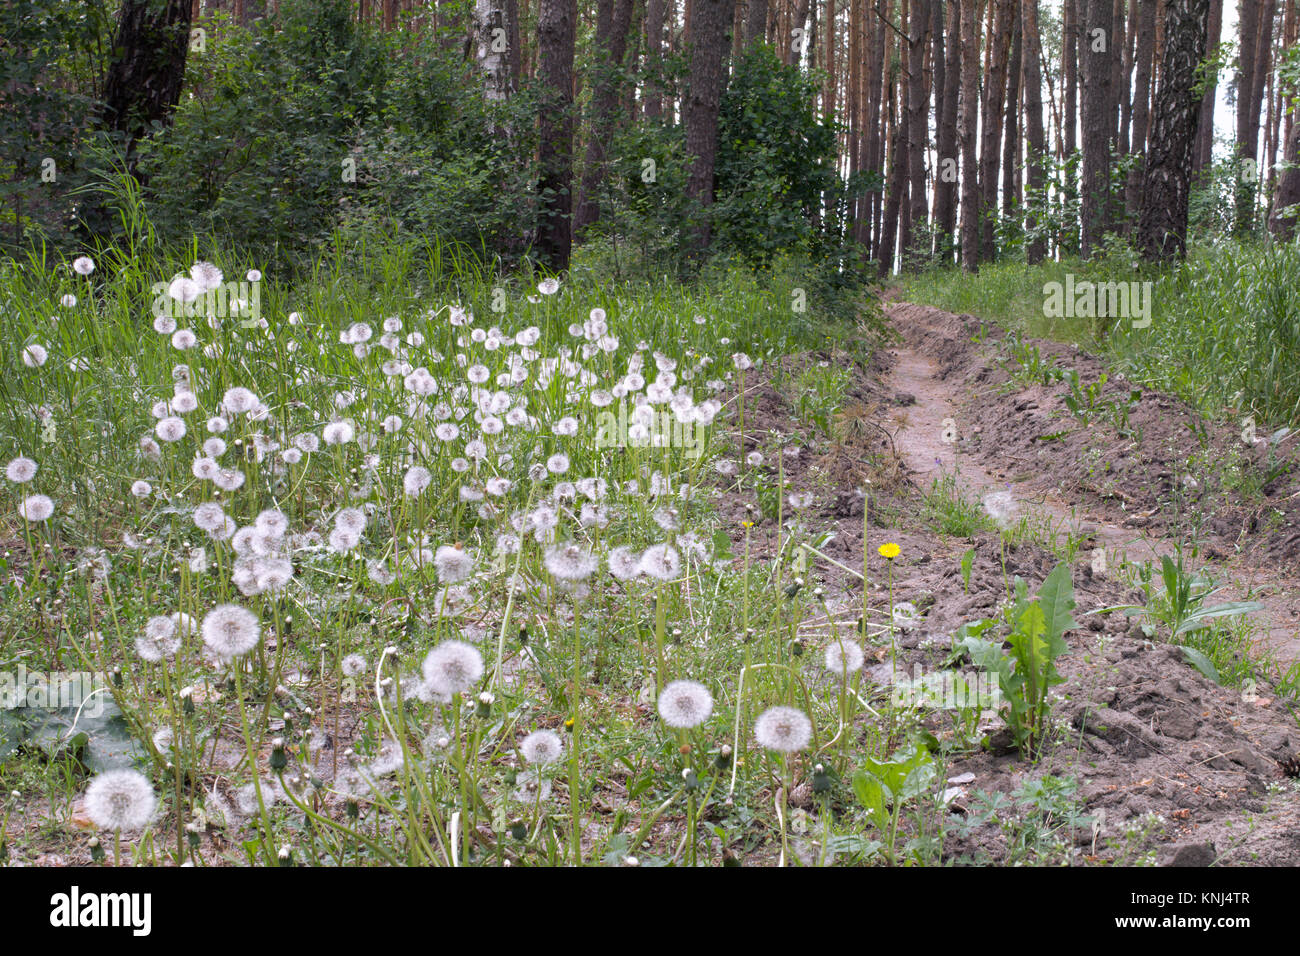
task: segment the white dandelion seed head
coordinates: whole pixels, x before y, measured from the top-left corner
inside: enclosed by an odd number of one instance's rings
[[[11,482],[17,484],[23,484],[31,481],[35,476],[38,470],[38,464],[33,460],[23,456],[18,456],[8,462],[5,471],[6,477]]]
[[[343,508],[334,517],[335,527],[343,530],[350,534],[358,536],[366,529],[367,519],[364,511],[358,508]]]
[[[237,386],[229,389],[223,394],[222,405],[230,414],[245,414],[253,410],[259,403],[258,396],[249,389]]]
[[[135,639],[135,647],[140,657],[149,662],[155,662],[172,657],[180,647],[181,639],[177,632],[176,622],[169,616],[154,616],[147,621],[143,634]]]
[[[201,628],[204,644],[221,659],[230,660],[240,657],[256,647],[261,638],[261,626],[257,617],[252,611],[235,604],[223,604],[214,608],[205,615]]]
[[[554,278],[548,278],[541,281],[537,287],[540,294],[548,296],[556,294],[559,290],[560,284],[558,280]]]
[[[20,515],[25,521],[36,523],[47,521],[53,514],[54,505],[51,499],[45,495],[38,494],[24,497],[18,509]]]
[[[224,529],[227,517],[221,504],[216,502],[205,502],[196,507],[193,516],[193,520],[196,526],[201,530],[211,533]]]
[[[465,580],[472,574],[475,562],[473,556],[460,547],[448,545],[442,545],[436,551],[434,557],[434,564],[440,580],[447,584],[455,583]]]
[[[587,578],[596,570],[599,561],[587,549],[575,542],[551,547],[544,553],[544,564],[549,573],[562,580],[577,581]]]
[[[439,645],[428,654],[422,665],[422,671],[426,684],[437,694],[452,695],[468,691],[482,676],[484,668],[481,653],[468,643],[451,639]]]
[[[246,477],[243,472],[236,469],[222,468],[212,478],[213,483],[220,489],[224,491],[235,491],[243,485]]]
[[[283,512],[277,509],[266,509],[258,514],[254,523],[259,533],[269,538],[276,540],[284,537],[288,530],[289,524],[289,519]]]
[[[825,667],[833,673],[842,674],[857,672],[863,666],[865,659],[864,651],[854,640],[840,639],[831,642],[825,649]]]
[[[711,715],[713,707],[713,699],[707,688],[698,682],[687,680],[678,680],[670,683],[664,687],[658,698],[657,706],[660,717],[670,727],[684,729],[694,727],[704,722]]]
[[[141,829],[149,823],[155,811],[157,799],[152,786],[144,775],[133,769],[109,770],[96,776],[88,786],[85,796],[85,809],[87,815],[95,825],[103,829],[117,831]]]
[[[610,550],[607,555],[607,562],[610,573],[618,580],[631,580],[641,574],[641,556],[628,546],[619,546]]]
[[[345,656],[341,662],[340,667],[341,673],[346,677],[356,678],[365,673],[367,666],[366,658],[360,654],[353,653]]]
[[[767,749],[785,753],[793,753],[803,749],[809,744],[812,734],[812,725],[808,716],[796,708],[785,706],[775,706],[763,712],[756,721],[754,728],[754,735],[758,744]]]
[[[432,479],[432,474],[426,467],[415,465],[406,471],[403,478],[403,487],[406,495],[413,497],[417,496],[430,486]]]
[[[80,256],[73,260],[72,267],[73,271],[82,276],[89,276],[95,270],[95,263],[89,256]]]
[[[529,734],[521,741],[519,746],[520,754],[527,763],[542,766],[559,761],[563,755],[563,742],[559,735],[550,730],[539,730]]]
[[[48,352],[44,346],[33,343],[24,347],[22,354],[22,359],[25,365],[31,368],[35,368],[43,366],[46,362],[48,358]]]
[[[661,581],[669,581],[676,577],[680,570],[681,561],[679,552],[672,546],[668,544],[659,544],[650,547],[643,554],[640,561],[640,570],[648,576]]]
[[[190,278],[198,286],[200,291],[204,293],[214,290],[223,282],[223,273],[217,266],[207,261],[199,261],[192,265],[190,271]]]
[[[352,441],[355,436],[355,428],[350,422],[344,421],[328,423],[322,430],[321,438],[327,446],[342,445]]]
[[[1010,490],[1004,490],[990,494],[983,499],[983,505],[986,511],[1000,528],[1005,528],[1009,526],[1019,511],[1019,504]]]
[[[360,542],[360,536],[340,527],[335,527],[328,536],[328,545],[331,551],[341,554],[347,553],[357,547]]]
[[[194,302],[204,291],[201,285],[189,276],[178,275],[169,283],[167,295],[177,301],[187,304]]]

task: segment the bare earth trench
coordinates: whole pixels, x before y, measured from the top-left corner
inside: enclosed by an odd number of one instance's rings
[[[1181,864],[1300,864],[1300,797],[1292,785],[1265,792],[1277,775],[1270,762],[1295,751],[1297,724],[1292,714],[1274,711],[1267,690],[1247,696],[1215,686],[1186,664],[1176,648],[1136,641],[1132,631],[1117,640],[1101,640],[1089,667],[1072,660],[1061,706],[1080,744],[1076,753],[1045,758],[1048,766],[1063,760],[1080,780],[1089,812],[1137,828],[1144,812],[1162,820],[1159,860]],[[1020,420],[1026,431],[1060,431],[1059,422],[1042,428],[1034,419],[1060,397],[1041,387],[998,392],[1006,377],[987,348],[970,340],[992,336],[974,319],[903,303],[888,310],[903,338],[881,383],[897,408],[891,415],[894,448],[922,490],[945,473],[955,476],[958,488],[973,501],[1006,488],[1022,513],[1088,538],[1085,554],[1102,548],[1112,569],[1124,559],[1142,561],[1173,553],[1176,540],[1147,525],[1146,503],[1119,480],[1112,496],[1081,493],[1079,448],[1049,442],[1036,449],[1004,440]],[[1297,578],[1278,564],[1247,561],[1255,547],[1248,539],[1230,553],[1227,546],[1208,548],[1216,579],[1234,582],[1217,600],[1244,598],[1247,585],[1265,608],[1255,616],[1267,630],[1263,638],[1283,661],[1300,657],[1300,632],[1296,620]],[[983,755],[969,762],[978,782],[1004,758]],[[1085,356],[1064,355],[1063,364],[1080,366],[1084,382],[1096,376]],[[1123,440],[1101,433],[1084,437],[1111,453]],[[1075,613],[1092,637],[1113,625]],[[1086,580],[1078,589],[1079,613],[1093,609]],[[1148,395],[1161,410],[1178,415],[1172,399]],[[1109,856],[1115,862],[1129,862],[1121,852]],[[1093,843],[1085,851],[1107,858]],[[1039,342],[1046,355],[1054,346]]]
[[[905,346],[894,351],[894,362],[883,384],[896,395],[912,397],[903,414],[895,416],[894,445],[923,488],[945,473],[956,475],[960,487],[973,501],[1005,489],[1012,492],[1022,515],[1035,512],[1053,528],[1077,534],[1086,532],[1091,546],[1103,548],[1110,564],[1122,561],[1158,561],[1162,554],[1174,555],[1174,541],[1120,525],[1089,509],[1069,505],[1057,488],[1044,485],[1025,473],[1026,459],[1011,460],[980,451],[961,435],[980,429],[979,419],[967,412],[959,389],[941,375],[938,361],[919,349]],[[1265,631],[1263,640],[1285,663],[1300,658],[1300,627],[1294,615],[1300,582],[1286,579],[1265,568],[1247,566],[1241,561],[1210,562],[1226,589],[1215,600],[1243,600],[1250,589],[1250,598],[1265,606],[1255,617]]]
[[[1300,785],[1282,769],[1300,747],[1296,704],[1263,681],[1252,692],[1217,685],[1189,664],[1181,648],[1146,636],[1133,620],[1097,609],[1145,601],[1118,572],[1123,561],[1141,562],[1173,552],[1180,537],[1202,543],[1192,567],[1208,566],[1225,589],[1212,602],[1250,597],[1266,606],[1253,614],[1266,642],[1283,661],[1300,655],[1300,468],[1269,485],[1262,503],[1215,498],[1213,464],[1186,478],[1191,422],[1217,453],[1240,439],[1233,430],[1200,422],[1177,398],[1145,390],[1129,418],[1138,431],[1126,438],[1099,421],[1085,427],[1063,406],[1064,385],[1015,384],[996,353],[1001,332],[975,318],[902,303],[887,306],[902,343],[880,352],[850,385],[836,441],[810,441],[794,414],[792,395],[770,383],[754,387],[744,451],[774,433],[803,450],[782,460],[790,492],[810,491],[818,503],[797,517],[813,535],[832,534],[812,571],[844,613],[862,601],[862,584],[842,569],[868,567],[868,598],[874,607],[888,607],[887,575],[892,575],[893,599],[916,605],[919,621],[896,634],[897,668],[909,674],[954,667],[950,637],[961,624],[996,615],[1009,577],[1021,576],[1033,592],[1059,560],[1049,549],[1029,543],[1000,547],[998,534],[980,531],[967,540],[938,535],[917,519],[933,480],[947,474],[972,502],[1009,488],[1022,514],[1086,536],[1072,569],[1079,629],[1067,633],[1069,651],[1056,661],[1065,682],[1053,689],[1054,745],[1034,763],[992,737],[950,759],[946,769],[955,792],[950,808],[962,815],[979,805],[979,792],[1012,794],[1025,783],[1049,774],[1076,779],[1080,810],[1098,823],[1073,832],[1074,862],[1125,864],[1149,860],[1165,865],[1300,865]],[[994,822],[963,836],[947,836],[944,860],[995,863],[1008,859],[1007,837]],[[1082,382],[1094,382],[1106,367],[1100,360],[1059,343],[1037,342],[1041,355],[1078,370]],[[881,700],[892,677],[888,645],[870,652],[868,672]],[[776,540],[775,521],[759,518],[752,532],[755,557],[771,556]],[[721,507],[737,520],[756,517],[751,503],[734,494]],[[902,555],[889,566],[875,551],[885,540],[899,543]],[[951,717],[938,712],[925,719],[939,737],[951,732]],[[868,539],[863,541],[862,487],[871,481]],[[814,649],[827,638],[824,624],[801,632]],[[1188,513],[1205,516],[1192,535],[1180,524]],[[1132,384],[1114,380],[1104,390],[1129,397]],[[962,578],[961,558],[974,550],[969,586]],[[802,362],[837,362],[843,354],[804,355]]]

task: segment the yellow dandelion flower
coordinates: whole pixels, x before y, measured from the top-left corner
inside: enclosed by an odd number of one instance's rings
[[[898,544],[891,542],[880,545],[877,552],[885,559],[892,560],[900,555],[900,548]]]

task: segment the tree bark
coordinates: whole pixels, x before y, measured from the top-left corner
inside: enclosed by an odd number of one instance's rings
[[[1029,209],[1045,201],[1046,171],[1046,150],[1042,111],[1042,82],[1040,65],[1041,43],[1038,20],[1038,0],[1023,0],[1022,6],[1024,107],[1027,145],[1027,174]],[[1045,258],[1046,244],[1042,237],[1034,236],[1038,222],[1031,212],[1027,219],[1027,226],[1031,236],[1026,253],[1029,264],[1037,264]]]
[[[646,0],[646,20],[645,24],[646,50],[645,64],[646,70],[644,113],[647,118],[658,119],[663,113],[662,78],[663,37],[665,14],[665,0]]]
[[[1212,163],[1214,131],[1213,119],[1216,100],[1218,79],[1217,71],[1208,79],[1201,103],[1196,146],[1194,151],[1193,168],[1194,175],[1199,175],[1204,168]],[[1224,0],[1211,0],[1207,42],[1207,57],[1217,56],[1222,33]]]
[[[979,62],[976,6],[978,0],[957,0],[960,5],[961,61],[961,99],[958,117],[958,138],[961,145],[961,258],[963,268],[969,272],[978,272],[979,254],[979,211],[980,203],[976,143],[976,128],[979,105]]]
[[[936,132],[937,170],[934,203],[934,218],[936,226],[936,252],[943,252],[942,246],[952,240],[956,224],[957,173],[958,169],[957,124],[961,78],[960,5],[956,0],[934,3],[937,15],[945,8],[947,13],[946,38],[942,28],[936,32],[935,70],[937,127]],[[941,51],[937,45],[941,41],[945,44]],[[949,253],[944,261],[952,261]]]
[[[605,180],[608,147],[616,131],[619,101],[623,85],[623,65],[633,6],[632,0],[599,0],[595,40],[595,59],[592,83],[590,134],[582,180],[580,198],[574,221],[574,239],[581,239],[585,231],[600,218],[599,193]]]
[[[700,250],[707,247],[712,236],[706,210],[713,202],[714,173],[717,151],[718,116],[722,91],[725,83],[734,0],[693,0],[691,13],[690,56],[690,75],[683,110],[685,148],[690,164],[687,177],[688,195],[706,211],[698,225],[697,239]]]
[[[1153,111],[1150,140],[1144,177],[1144,198],[1137,242],[1144,258],[1151,262],[1184,257],[1191,177],[1191,159],[1200,112],[1200,102],[1194,89],[1198,71],[1206,50],[1210,0],[1165,0],[1165,32],[1160,85]]]
[[[759,43],[765,42],[768,22],[768,0],[749,0],[745,24],[745,46],[749,47]]]
[[[1113,75],[1112,65],[1111,18],[1113,11],[1112,0],[1085,0],[1085,11],[1080,38],[1080,52],[1083,69],[1083,183],[1081,207],[1082,242],[1081,251],[1084,258],[1091,258],[1099,249],[1108,218],[1107,212],[1110,202],[1110,131],[1114,128],[1108,114],[1113,100],[1110,87]]]
[[[886,203],[881,224],[881,237],[877,257],[878,272],[882,276],[887,275],[892,269],[902,210],[907,189],[907,151],[905,109],[905,88],[899,77],[895,73],[892,80],[888,85],[890,130],[889,141],[889,173]],[[900,37],[898,62],[903,63],[906,59],[905,41]]]
[[[1003,181],[1002,198],[1003,217],[1010,221],[1016,216],[1020,198],[1018,184],[1021,171],[1019,162],[1021,135],[1019,126],[1023,46],[1020,0],[1015,0],[1011,15],[1013,23],[1011,45],[1011,53],[1008,69],[1006,101],[1006,117],[1004,126],[1002,168]]]
[[[906,240],[904,248],[904,262],[914,267],[919,265],[920,257],[917,243],[928,214],[925,164],[928,136],[928,98],[923,66],[931,25],[931,0],[911,0],[910,24],[907,42],[907,158],[910,202]]]
[[[1269,225],[1270,231],[1276,240],[1286,242],[1292,240],[1296,234],[1297,216],[1300,212],[1300,123],[1293,123],[1284,151],[1284,166],[1274,196]]]
[[[1077,147],[1078,87],[1078,63],[1079,19],[1080,5],[1086,0],[1063,0],[1063,39],[1062,72],[1063,78],[1064,150],[1067,157],[1074,153]]]
[[[1234,232],[1241,236],[1250,230],[1255,192],[1251,178],[1253,173],[1249,165],[1255,161],[1255,142],[1258,126],[1258,112],[1253,123],[1251,117],[1252,94],[1255,71],[1256,44],[1259,28],[1261,0],[1240,0],[1238,16],[1239,43],[1236,100],[1236,156],[1238,167],[1235,179],[1234,214]]]
[[[539,120],[539,218],[537,248],[541,258],[556,270],[567,269],[572,245],[571,227],[573,163],[573,70],[577,13],[575,0],[540,0],[538,23],[538,78],[540,85]]]
[[[1017,0],[988,0],[993,5],[990,33],[989,67],[986,77],[986,93],[982,118],[980,172],[981,261],[995,258],[995,231],[997,216],[996,205],[999,177],[1000,146],[1007,102],[1008,54],[1013,24],[1012,13]]]
[[[1135,25],[1136,41],[1134,64],[1134,80],[1135,86],[1131,121],[1130,150],[1136,159],[1126,182],[1126,205],[1131,219],[1140,215],[1142,196],[1141,190],[1149,122],[1155,33],[1155,3],[1141,2],[1138,9],[1138,19]]]
[[[133,175],[137,175],[136,145],[156,123],[167,125],[180,98],[189,43],[192,7],[191,0],[123,0],[113,42],[114,59],[108,65],[103,88],[102,125],[123,138],[126,166]]]

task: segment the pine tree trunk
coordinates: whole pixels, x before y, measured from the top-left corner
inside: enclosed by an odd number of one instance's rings
[[[571,224],[573,173],[573,71],[577,12],[575,0],[540,0],[538,23],[538,79],[540,87],[539,118],[539,218],[537,247],[540,257],[556,270],[567,269],[571,251]]]
[[[1191,159],[1200,112],[1200,102],[1195,89],[1198,69],[1206,50],[1210,0],[1165,0],[1165,32],[1160,85],[1153,110],[1150,140],[1144,177],[1144,197],[1137,245],[1145,259],[1152,261],[1184,257],[1191,177]]]
[[[990,36],[989,67],[985,83],[986,96],[983,111],[981,137],[980,178],[981,260],[992,260],[996,253],[995,242],[1001,135],[1003,131],[1007,101],[1008,57],[1013,20],[1012,15],[1016,0],[988,0],[992,6]]]
[[[942,88],[941,98],[936,103],[937,128],[936,133],[937,171],[935,188],[934,217],[936,228],[936,252],[943,252],[945,245],[954,238],[956,216],[958,155],[957,140],[957,119],[960,95],[961,72],[960,9],[958,0],[947,0],[947,3],[935,3],[936,11],[947,8],[946,38],[941,30],[936,35],[936,42],[944,41],[943,51],[936,46],[935,58],[936,66],[935,73],[936,93]],[[949,252],[944,261],[952,261]]]
[[[156,123],[168,124],[180,98],[189,43],[192,8],[191,0],[123,0],[113,42],[114,57],[108,66],[104,82],[100,120],[103,127],[122,137],[127,168],[135,175],[137,160],[136,145]]]
[[[1017,183],[1020,172],[1019,151],[1021,135],[1019,126],[1023,45],[1020,5],[1020,0],[1016,0],[1011,16],[1013,21],[1010,60],[1008,66],[1005,127],[1003,141],[1002,173],[1003,177],[1002,205],[1003,217],[1009,221],[1016,216],[1020,198]]]
[[[958,138],[961,145],[961,257],[963,268],[969,272],[977,272],[979,260],[979,210],[980,204],[976,142],[976,129],[979,106],[979,60],[976,7],[978,0],[957,0],[960,4],[961,60],[961,99],[958,117]]]
[[[697,231],[698,247],[706,249],[710,240],[710,227],[706,209],[713,203],[714,173],[717,151],[718,116],[722,91],[725,84],[734,0],[693,0],[690,29],[690,76],[683,108],[683,123],[685,131],[685,149],[690,162],[687,178],[687,194],[705,210]]]
[[[1134,70],[1134,92],[1130,138],[1130,152],[1137,157],[1126,182],[1126,207],[1131,220],[1140,215],[1141,203],[1141,189],[1149,122],[1155,33],[1155,3],[1140,2],[1138,12],[1138,20],[1135,26],[1136,40]]]
[[[645,67],[646,71],[644,113],[647,118],[654,119],[661,117],[663,111],[662,78],[663,37],[665,13],[665,0],[646,0],[646,19],[645,26],[646,46]]]
[[[1084,0],[1063,0],[1063,59],[1062,72],[1063,77],[1064,149],[1067,158],[1077,150],[1079,28],[1079,13]]]
[[[1300,123],[1293,123],[1284,151],[1284,166],[1274,195],[1269,224],[1270,231],[1278,242],[1288,242],[1296,236],[1297,217],[1300,213]]]
[[[587,229],[600,219],[599,195],[605,180],[608,148],[616,130],[620,96],[624,83],[623,66],[632,14],[633,0],[598,0],[591,102],[590,136],[582,178],[580,198],[574,220],[574,238],[580,240]]]
[[[1257,112],[1255,123],[1251,119],[1252,90],[1255,72],[1256,40],[1258,36],[1261,0],[1240,0],[1238,20],[1238,58],[1236,112],[1236,156],[1239,166],[1236,178],[1234,232],[1242,236],[1250,230],[1255,191],[1251,178],[1250,164],[1255,160],[1255,134],[1257,130]]]
[[[886,276],[892,270],[902,211],[907,190],[907,153],[904,85],[896,73],[888,84],[890,129],[889,144],[889,171],[887,197],[881,225],[881,239],[877,256],[878,271],[881,276]],[[906,60],[905,41],[900,41],[898,55],[900,64]]]
[[[1027,191],[1030,210],[1045,200],[1044,191],[1046,183],[1046,150],[1042,111],[1041,43],[1038,20],[1038,0],[1023,0],[1022,6],[1024,107],[1027,145]],[[1032,265],[1043,261],[1046,251],[1046,243],[1042,237],[1033,237],[1027,246],[1027,261]],[[1027,227],[1032,237],[1037,227],[1037,220],[1031,213],[1027,219]]]
[[[1213,117],[1217,94],[1217,86],[1218,78],[1217,73],[1209,77],[1201,103],[1196,146],[1194,152],[1193,164],[1194,180],[1204,168],[1212,163],[1214,134]],[[1207,45],[1207,57],[1214,57],[1219,49],[1222,31],[1224,0],[1211,0]]]
[[[923,67],[932,17],[930,0],[911,0],[907,58],[908,73],[907,86],[907,154],[910,203],[908,219],[907,242],[904,248],[904,262],[914,266],[919,265],[918,240],[927,219],[928,205],[926,186],[925,158],[928,135],[928,96]]]
[[[1083,70],[1083,181],[1080,212],[1082,237],[1081,252],[1084,258],[1091,258],[1099,249],[1105,230],[1110,199],[1110,132],[1114,127],[1108,115],[1113,100],[1110,87],[1113,75],[1111,31],[1112,0],[1085,0],[1080,41],[1080,51]]]
[[[745,46],[748,47],[765,41],[769,14],[768,7],[768,0],[749,0],[745,24]]]

